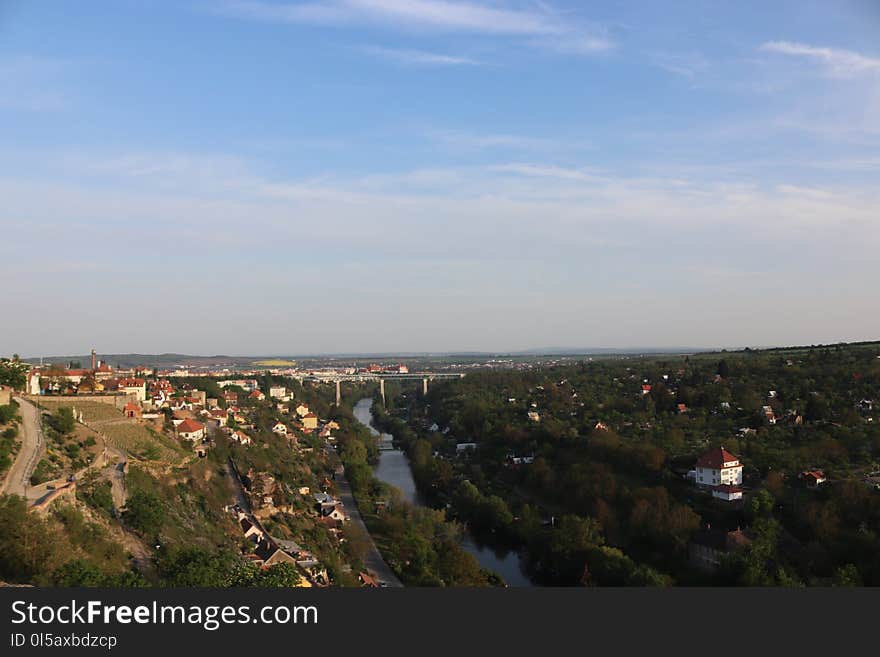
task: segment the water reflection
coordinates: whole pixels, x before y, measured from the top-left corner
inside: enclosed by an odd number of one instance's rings
[[[510,587],[528,587],[534,585],[525,573],[521,557],[516,552],[501,550],[497,551],[476,541],[472,535],[466,532],[462,540],[462,547],[476,557],[483,568],[493,571],[502,576]],[[379,461],[374,470],[376,477],[380,480],[399,489],[406,500],[415,505],[425,506],[417,491],[407,457],[401,450],[380,451]],[[373,435],[381,435],[372,424],[373,417],[371,412],[372,398],[363,398],[354,406],[354,414],[356,419],[369,428]],[[382,439],[391,439],[390,434],[381,434]]]

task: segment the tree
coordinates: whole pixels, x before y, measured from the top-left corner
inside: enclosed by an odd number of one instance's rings
[[[0,385],[5,385],[20,390],[25,387],[27,379],[27,374],[30,368],[28,364],[19,361],[16,356],[11,360],[4,358],[0,359]]]
[[[574,515],[566,515],[561,518],[557,529],[554,533],[551,543],[552,550],[561,555],[569,555],[586,550],[591,547],[602,545],[603,541],[598,523],[591,518],[585,518]]]
[[[773,495],[767,489],[763,489],[752,495],[746,506],[746,512],[748,517],[752,519],[767,517],[771,516],[775,502]]]
[[[256,587],[275,588],[297,587],[301,582],[302,578],[295,565],[288,563],[281,563],[270,567],[266,570],[259,571],[254,578],[251,585]]]
[[[157,495],[141,490],[137,490],[129,497],[124,515],[125,520],[133,527],[148,535],[155,535],[161,527],[164,514],[162,504]]]
[[[53,573],[54,586],[63,587],[99,587],[107,585],[107,578],[104,572],[95,565],[84,560],[78,559],[64,564]]]
[[[51,424],[58,432],[65,435],[72,433],[76,425],[76,421],[74,417],[73,410],[69,407],[60,407],[55,410],[51,417]]]
[[[10,582],[21,583],[43,582],[44,578],[60,563],[64,549],[58,536],[43,518],[28,512],[25,500],[17,495],[0,496],[0,517],[3,529],[0,533],[0,579]]]
[[[353,464],[359,464],[366,463],[367,457],[367,452],[366,448],[362,442],[355,439],[350,440],[344,445],[341,456],[342,460],[346,465]]]
[[[210,552],[200,548],[186,548],[172,551],[159,560],[157,565],[167,585],[174,587],[226,587],[232,585],[252,585],[255,575],[252,568],[243,570],[236,568],[239,559],[233,553],[225,551]]]
[[[500,496],[494,495],[484,499],[480,509],[481,519],[486,526],[499,529],[508,527],[513,521],[513,516],[506,503]]]
[[[858,587],[862,586],[862,579],[859,570],[855,565],[850,563],[839,568],[835,571],[832,585],[838,587]]]

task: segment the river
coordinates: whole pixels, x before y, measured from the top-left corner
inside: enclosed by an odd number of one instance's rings
[[[466,533],[462,540],[462,547],[476,558],[483,568],[495,572],[503,577],[506,583],[512,587],[529,587],[534,585],[524,571],[522,560],[516,551],[498,551],[488,546],[479,543],[470,533]],[[399,489],[407,500],[416,506],[426,506],[417,491],[407,457],[400,449],[380,451],[379,461],[374,470],[376,477],[380,480]],[[372,398],[363,398],[354,406],[354,417],[376,435],[381,435],[374,426],[371,408],[373,402]],[[391,436],[387,434],[381,434],[382,439],[390,440]]]

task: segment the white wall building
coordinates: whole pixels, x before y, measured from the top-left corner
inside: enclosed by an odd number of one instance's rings
[[[721,447],[703,454],[696,463],[696,484],[702,486],[707,487],[724,486],[722,485],[738,486],[742,484],[742,477],[743,467],[737,457]]]

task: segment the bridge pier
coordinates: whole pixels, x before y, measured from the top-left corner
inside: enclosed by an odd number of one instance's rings
[[[341,380],[337,379],[336,384],[336,405],[338,408],[341,404]]]
[[[385,382],[384,378],[379,378],[380,384],[380,392],[382,400],[383,406],[386,404],[385,389]]]

